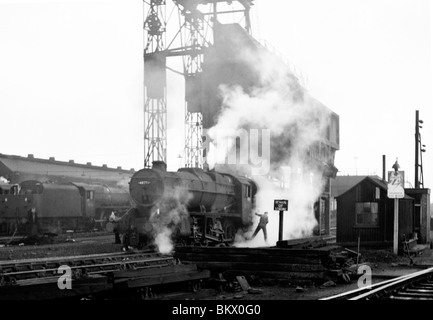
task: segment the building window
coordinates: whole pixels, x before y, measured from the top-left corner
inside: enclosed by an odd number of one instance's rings
[[[360,203],[356,203],[356,225],[359,226],[378,226],[378,203],[376,202],[358,202]]]
[[[380,199],[380,188],[379,187],[375,187],[375,199]]]

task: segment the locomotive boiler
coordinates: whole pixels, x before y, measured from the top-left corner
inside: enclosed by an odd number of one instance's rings
[[[120,233],[124,233],[128,230],[134,230],[138,235],[138,242],[147,244],[157,238],[159,233],[168,231],[178,239],[219,243],[220,241],[230,242],[234,239],[236,232],[241,229],[246,230],[252,223],[253,218],[251,213],[254,207],[254,197],[258,188],[252,179],[231,174],[205,170],[197,168],[182,168],[175,172],[168,172],[165,163],[160,161],[154,161],[152,169],[143,169],[135,173],[130,180],[129,190],[132,200],[136,203],[136,208],[132,210],[117,223],[117,228]]]
[[[74,182],[66,183],[46,183],[35,180],[22,181],[19,185],[14,185],[9,188],[3,187],[0,196],[0,232],[6,234],[17,233],[26,235],[29,225],[28,213],[31,208],[36,208],[37,216],[38,233],[61,233],[67,230],[91,230],[95,228],[104,228],[109,216],[114,211],[120,215],[130,209],[133,204],[126,188],[112,187],[101,184],[90,184]]]

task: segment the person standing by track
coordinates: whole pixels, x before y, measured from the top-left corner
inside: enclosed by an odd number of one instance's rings
[[[115,235],[115,240],[114,244],[121,244],[121,241],[119,233],[119,229],[117,223],[117,222],[119,219],[116,214],[113,210],[109,218],[109,222],[113,224],[113,231]]]
[[[27,234],[29,237],[33,237],[38,235],[38,221],[37,212],[35,207],[32,207],[28,212],[27,218],[28,220],[28,229]]]
[[[264,212],[263,214],[256,213],[254,214],[260,217],[260,218],[259,222],[256,228],[252,237],[253,240],[261,229],[262,231],[263,229],[264,238],[267,243],[267,231],[266,226],[268,223],[268,212]]]

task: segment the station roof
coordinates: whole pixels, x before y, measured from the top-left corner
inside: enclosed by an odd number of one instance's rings
[[[80,181],[85,183],[96,182],[110,184],[127,184],[135,171],[133,169],[129,170],[125,170],[120,167],[116,168],[109,168],[105,165],[101,166],[92,165],[89,161],[87,164],[80,164],[76,163],[72,160],[67,161],[58,161],[52,157],[48,159],[39,159],[30,154],[26,157],[11,155],[0,154],[0,175],[7,179],[13,183],[19,183],[26,180],[50,181],[57,182]]]

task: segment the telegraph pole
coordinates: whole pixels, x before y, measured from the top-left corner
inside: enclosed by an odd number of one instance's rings
[[[418,174],[419,162],[419,118],[419,110],[416,110],[415,130],[415,188],[419,188],[419,178]]]
[[[425,147],[426,146],[421,143],[421,137],[420,130],[418,129],[422,128],[421,124],[423,124],[423,120],[419,120],[419,110],[416,110],[415,129],[415,184],[415,188],[422,188],[424,183],[423,184],[423,179],[422,156],[422,152],[425,152]],[[421,174],[419,174],[419,169],[420,171]]]

